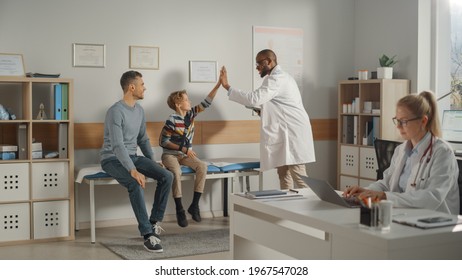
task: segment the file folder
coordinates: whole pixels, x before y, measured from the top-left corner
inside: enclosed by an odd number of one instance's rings
[[[60,119],[64,120],[68,120],[68,84],[61,84],[61,96],[62,96],[61,100],[62,100],[61,104],[62,114],[61,113],[62,118]]]
[[[68,124],[66,123],[59,123],[58,130],[58,146],[59,150],[58,155],[59,153],[59,158],[68,158]]]
[[[27,129],[27,125],[25,124],[19,124],[18,126],[17,133],[17,137],[18,155],[18,159],[27,159],[28,157],[28,152]]]
[[[62,88],[61,84],[55,84],[54,87],[54,100],[55,106],[54,110],[55,114],[55,120],[61,120],[62,118]]]
[[[358,144],[358,116],[354,116],[354,120],[353,127],[354,125],[353,132],[353,144],[356,145]]]

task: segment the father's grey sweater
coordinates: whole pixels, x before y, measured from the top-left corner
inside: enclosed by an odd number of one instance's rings
[[[153,160],[154,157],[150,142],[146,132],[146,122],[144,110],[137,102],[134,107],[128,106],[122,99],[108,109],[105,119],[104,130],[104,141],[103,146],[100,152],[100,157],[101,161],[115,156],[128,171],[135,168],[135,166],[129,156],[132,155],[136,155],[138,145],[139,146],[144,156]]]

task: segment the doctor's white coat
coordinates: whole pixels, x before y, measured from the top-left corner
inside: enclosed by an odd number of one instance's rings
[[[407,141],[397,147],[394,152],[391,162],[390,167],[384,171],[384,178],[372,184],[366,188],[379,191],[385,191],[388,200],[393,201],[394,207],[415,208],[423,208],[451,214],[459,214],[459,206],[458,167],[457,162],[451,147],[444,141],[436,137],[425,137],[420,147],[415,161],[411,163],[412,169],[404,192],[401,192],[399,185],[400,176],[406,162],[405,148],[409,141]],[[424,153],[433,140],[433,148],[431,152]]]
[[[315,161],[315,156],[313,139],[311,126],[308,114],[304,108],[298,87],[294,79],[278,65],[263,80],[261,87],[251,92],[246,92],[230,87],[228,93],[229,99],[246,106],[257,107],[261,107],[260,159],[262,172],[263,171],[286,165],[303,164]]]

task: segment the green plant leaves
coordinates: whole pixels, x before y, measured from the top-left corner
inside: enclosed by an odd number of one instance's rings
[[[391,67],[397,63],[399,61],[395,60],[396,56],[397,55],[392,56],[391,58],[384,54],[379,59],[379,63],[381,67]]]

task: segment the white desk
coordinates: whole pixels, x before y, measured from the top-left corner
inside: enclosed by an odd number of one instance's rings
[[[376,232],[359,226],[359,209],[349,209],[321,201],[309,189],[303,189],[304,198],[289,200],[252,200],[236,195],[230,195],[230,249],[234,259],[462,259],[462,225],[425,230],[393,223],[389,233]],[[433,211],[418,209],[395,209],[393,214],[422,215],[433,213]]]

